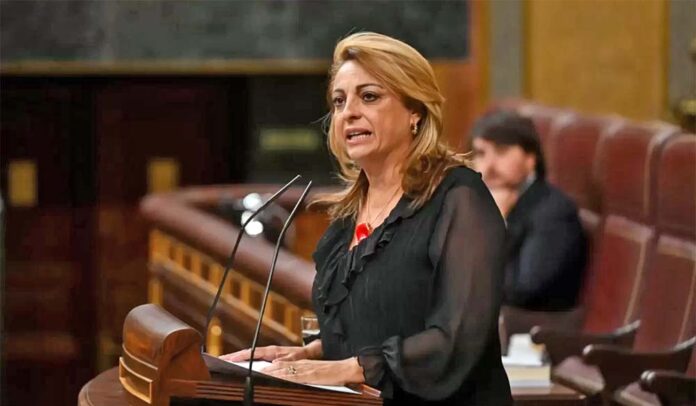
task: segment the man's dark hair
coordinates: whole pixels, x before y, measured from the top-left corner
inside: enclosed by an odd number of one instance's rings
[[[504,111],[495,111],[484,115],[475,122],[471,134],[471,143],[475,138],[480,138],[491,142],[498,145],[508,145],[512,146],[516,145],[522,148],[525,152],[534,154],[536,158],[536,164],[535,171],[538,178],[543,179],[546,173],[545,163],[540,141],[539,136],[532,120],[515,112],[502,110]]]

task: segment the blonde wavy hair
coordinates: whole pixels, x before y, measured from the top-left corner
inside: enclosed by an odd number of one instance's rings
[[[367,195],[369,184],[364,171],[349,157],[345,149],[336,137],[332,120],[334,108],[331,102],[331,92],[337,72],[346,61],[355,61],[389,90],[401,98],[407,108],[417,112],[421,115],[417,132],[414,136],[402,172],[402,189],[414,208],[418,208],[428,201],[449,168],[469,165],[466,155],[457,153],[449,148],[441,139],[443,130],[442,109],[445,100],[440,91],[430,64],[417,50],[405,43],[385,35],[369,32],[359,32],[351,35],[338,42],[334,52],[332,65],[329,72],[330,78],[327,94],[327,102],[331,109],[327,123],[329,149],[339,164],[339,175],[344,185],[344,189],[336,193],[320,196],[312,203],[326,209],[332,219],[351,216],[355,219]]]

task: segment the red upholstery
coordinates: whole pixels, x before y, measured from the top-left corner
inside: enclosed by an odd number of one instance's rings
[[[621,405],[636,406],[656,406],[663,405],[655,394],[646,391],[642,389],[639,382],[635,382],[616,392],[614,396],[614,400]],[[686,376],[696,379],[696,350],[693,350],[688,371]]]
[[[579,207],[599,213],[600,209],[600,195],[599,186],[593,169],[597,156],[597,147],[602,133],[615,124],[615,120],[595,118],[587,118],[573,114],[567,114],[558,118],[553,131],[549,133],[547,141],[549,153],[547,159],[547,165],[549,169],[549,180],[563,190],[574,199]]]
[[[636,337],[635,349],[641,351],[666,350],[696,335],[696,134],[679,134],[676,127],[662,123],[636,123],[620,118],[585,117],[567,111],[522,101],[505,101],[499,105],[531,117],[538,129],[546,154],[549,179],[575,200],[580,209],[580,218],[590,239],[591,256],[582,299],[586,314],[584,330],[590,332],[608,332],[641,318],[641,326]],[[605,385],[598,368],[583,363],[581,357],[569,357],[553,369],[553,378],[589,394],[598,394]],[[626,404],[654,404],[655,396],[642,392],[636,384],[625,388]],[[696,377],[696,351],[693,352],[688,374]]]
[[[653,224],[653,217],[655,208],[651,201],[657,181],[654,175],[660,151],[668,138],[678,132],[675,127],[659,123],[642,125],[629,123],[624,123],[613,128],[601,139],[598,166],[595,167],[601,184],[602,208],[604,212],[627,217],[646,224]]]
[[[656,395],[642,390],[638,382],[634,382],[618,392],[615,399],[622,405],[641,406],[659,406],[661,403]]]
[[[655,182],[653,170],[663,144],[675,131],[674,127],[652,126],[640,126],[627,123],[613,123],[600,139],[597,158],[604,219],[586,280],[585,299],[586,312],[585,329],[592,332],[607,332],[637,319],[643,282],[654,242],[655,230],[652,223],[654,217],[653,190]]]
[[[585,330],[592,332],[608,332],[638,319],[638,298],[649,252],[654,239],[654,231],[651,227],[620,216],[609,215],[606,219],[599,236],[590,271],[586,277],[585,304],[586,309]]]
[[[678,128],[664,123],[636,123],[617,117],[592,117],[523,100],[508,99],[496,103],[493,109],[512,109],[533,119],[540,135],[546,156],[549,179],[575,200],[580,209],[580,217],[590,242],[590,255],[582,302],[586,310],[585,330],[591,332],[608,332],[638,319],[645,307],[659,300],[675,281],[679,285],[663,304],[663,309],[671,309],[669,317],[662,317],[661,324],[648,323],[647,331],[639,334],[637,345],[643,348],[671,346],[694,328],[684,320],[696,318],[689,296],[692,289],[693,257],[696,217],[696,179],[696,137],[689,135],[677,136]],[[665,330],[656,338],[650,337],[661,329]],[[688,196],[691,200],[680,198],[679,194]],[[651,293],[644,297],[645,290]]]
[[[601,234],[600,246],[596,254],[600,261],[588,297],[586,328],[594,330],[608,330],[607,326],[618,324],[622,312],[625,322],[640,317],[641,323],[634,347],[636,351],[666,351],[696,334],[696,245],[694,239],[696,224],[693,220],[696,207],[696,139],[693,135],[653,139],[648,135],[648,141],[640,144],[647,146],[653,145],[653,152],[642,153],[644,149],[633,147],[633,156],[655,161],[655,168],[640,182],[647,187],[654,184],[657,188],[649,189],[648,195],[653,197],[641,211],[631,211],[628,202],[644,195],[647,191],[625,187],[626,197],[608,192],[607,207],[638,216],[644,216],[643,220],[655,219],[654,225],[644,224],[619,215],[609,214]],[[598,368],[585,364],[581,357],[570,357],[553,369],[553,379],[590,395],[597,395],[604,386],[604,380]],[[636,382],[616,392],[614,396],[619,403],[629,405],[659,405],[656,396],[643,391]],[[629,157],[619,162],[610,155],[623,149],[609,143],[604,153],[608,154],[605,180],[617,182],[616,169],[611,166],[616,163],[630,168],[634,163]],[[692,355],[689,373],[693,376],[696,371],[696,355]],[[650,244],[654,235],[658,235],[657,244]],[[667,142],[662,152],[658,143]],[[605,183],[604,187],[610,187],[613,183]],[[624,202],[611,200],[625,198]],[[662,137],[659,132],[652,137]]]
[[[696,240],[696,134],[681,134],[669,140],[660,157],[657,180],[658,184],[656,197],[658,209],[657,219],[659,231],[692,240]]]
[[[668,348],[696,334],[696,250],[696,216],[696,137],[692,135],[682,135],[669,140],[657,163],[657,229],[660,234],[647,278],[645,296],[640,309],[642,325],[636,338],[635,349],[648,350]]]
[[[598,394],[602,389],[604,385],[604,381],[602,375],[596,367],[585,364],[580,356],[575,356],[567,358],[552,370],[552,379],[556,382],[575,388],[586,394],[591,395]]]
[[[665,235],[659,237],[653,262],[650,270],[647,274],[645,291],[640,310],[641,326],[636,337],[635,348],[639,350],[654,350],[667,349],[687,339],[696,334],[696,301],[694,297],[696,289],[696,244],[692,241],[682,240]]]
[[[591,287],[590,281],[594,275],[594,269],[593,265],[595,264],[598,250],[599,240],[601,236],[600,230],[601,218],[599,214],[588,209],[580,208],[579,211],[579,217],[584,231],[587,238],[587,253],[588,251],[586,274],[581,292],[580,303],[586,303],[588,299],[588,295],[591,290],[590,285]]]
[[[549,181],[556,185],[574,199],[579,208],[580,219],[588,239],[588,261],[587,276],[593,275],[593,265],[596,256],[595,250],[599,243],[600,231],[600,191],[594,167],[597,157],[597,151],[600,138],[604,132],[616,125],[616,119],[587,118],[576,114],[564,114],[556,120],[554,131],[550,132],[547,141],[547,164],[549,175]],[[589,288],[589,283],[584,283],[580,301],[584,302]]]
[[[655,219],[653,226],[641,224],[621,216],[609,215],[602,234],[604,238],[617,233],[635,241],[648,241],[639,245],[646,248],[641,253],[643,264],[613,264],[614,278],[597,276],[591,287],[614,297],[630,297],[629,302],[612,303],[604,297],[595,295],[590,302],[597,307],[588,306],[587,328],[593,328],[592,323],[615,323],[622,305],[629,304],[624,317],[631,319],[640,315],[641,323],[634,346],[636,351],[661,351],[668,350],[696,335],[696,222],[694,217],[696,209],[696,135],[668,136],[663,139],[651,140],[642,144],[666,143],[660,152],[659,144],[654,147],[655,158],[645,155],[647,161],[655,160],[654,171],[641,183],[654,186],[651,201],[657,203],[647,205],[642,212],[625,210],[627,212]],[[603,380],[597,369],[583,363],[579,357],[570,357],[553,370],[554,379],[589,394],[597,394],[603,385]],[[643,391],[636,383],[616,392],[616,400],[626,405],[657,404],[655,395]],[[619,248],[620,238],[611,244],[604,243],[596,255],[606,258],[602,250],[612,245],[610,260],[635,259],[635,255],[625,255]],[[615,202],[611,200],[616,194],[608,193],[608,207],[624,211],[623,205],[645,192],[623,188],[628,194],[625,202]],[[634,275],[632,289],[624,284],[632,278],[620,274],[634,268],[644,268]],[[696,377],[696,352],[694,352],[687,373]],[[605,178],[612,180],[613,161],[609,161]],[[654,233],[659,237],[653,248],[649,240]],[[621,164],[631,167],[630,159],[625,159]],[[606,312],[613,305],[614,312]],[[622,220],[627,224],[616,224]]]

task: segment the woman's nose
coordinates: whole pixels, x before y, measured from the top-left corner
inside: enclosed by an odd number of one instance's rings
[[[361,113],[360,110],[359,99],[356,97],[348,97],[346,100],[343,111],[343,113],[346,119],[352,119],[359,118]]]

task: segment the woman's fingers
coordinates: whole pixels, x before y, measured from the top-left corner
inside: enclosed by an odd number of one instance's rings
[[[299,362],[287,361],[277,361],[260,371],[266,374],[279,378],[299,382],[308,382],[307,375],[312,373],[312,368],[307,368]]]
[[[277,361],[271,364],[262,370],[263,373],[279,378],[301,383],[317,384],[324,385],[344,385],[347,383],[357,383],[362,382],[363,377],[363,373],[361,368],[354,358],[338,361],[310,360],[288,361]]]
[[[262,360],[271,361],[275,359],[278,354],[278,346],[268,346],[266,347],[257,347],[254,353],[254,360]],[[246,361],[251,358],[251,349],[245,349],[236,352],[220,356],[221,359],[231,362],[237,362]]]
[[[232,353],[223,355],[218,358],[220,358],[226,361],[231,362],[238,362],[248,360],[250,356],[250,350],[248,349],[244,349],[246,350],[242,350]]]
[[[256,348],[254,355],[254,360],[260,360],[271,361],[277,357],[278,351],[278,346],[268,346],[266,347],[262,347]]]
[[[269,374],[287,367],[290,363],[290,362],[278,360],[276,360],[262,370],[262,372],[267,373]]]
[[[286,351],[279,351],[276,355],[278,356],[272,362],[287,361],[295,361],[304,359],[308,358],[307,357],[300,346],[300,348],[289,347],[291,348],[286,348]]]
[[[287,354],[283,356],[277,358],[272,361],[274,363],[285,361],[292,361],[296,360],[296,358],[294,354]]]
[[[336,377],[331,368],[331,361],[319,361],[302,360],[298,361],[277,361],[262,370],[263,373],[279,378],[300,383],[323,384],[334,385],[341,384],[341,377]]]

